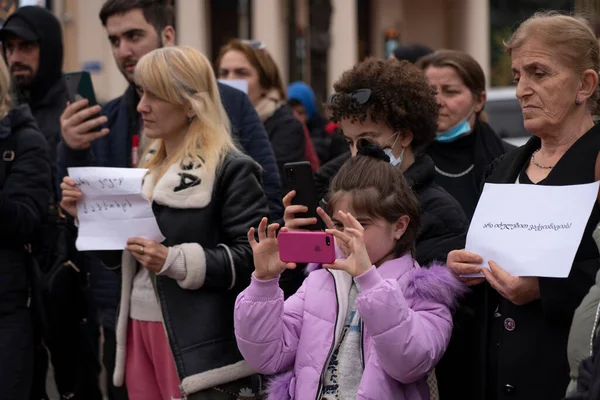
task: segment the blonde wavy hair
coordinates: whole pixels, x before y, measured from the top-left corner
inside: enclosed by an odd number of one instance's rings
[[[222,105],[217,83],[210,62],[196,49],[184,46],[168,46],[151,51],[140,59],[135,70],[135,81],[137,85],[163,101],[183,107],[191,107],[194,114],[185,136],[183,144],[176,153],[167,155],[165,145],[162,139],[154,139],[147,148],[139,167],[148,168],[155,176],[155,183],[159,180],[170,166],[177,161],[185,165],[190,162],[201,165],[210,173],[214,173],[228,152],[238,151],[231,136],[229,119]]]
[[[11,91],[10,79],[10,75],[7,66],[3,58],[0,62],[0,118],[5,117],[8,113],[12,104],[10,89]]]

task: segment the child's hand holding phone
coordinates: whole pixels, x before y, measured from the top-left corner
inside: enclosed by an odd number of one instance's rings
[[[338,259],[332,264],[326,264],[322,266],[325,268],[347,271],[353,278],[361,275],[370,269],[373,264],[368,255],[364,241],[364,227],[349,213],[345,213],[339,210],[338,217],[344,226],[344,230],[331,229],[327,229],[326,232],[334,235],[339,246],[344,246],[348,251],[346,259]]]
[[[282,201],[284,206],[284,218],[285,227],[290,231],[306,231],[308,226],[314,225],[318,222],[316,217],[301,218],[297,218],[295,214],[303,214],[308,213],[309,209],[307,206],[298,204],[293,204],[293,200],[296,195],[296,191],[292,190],[285,195]]]
[[[280,224],[272,224],[267,227],[267,218],[263,218],[260,223],[258,229],[258,235],[259,241],[257,242],[255,238],[255,228],[251,227],[248,233],[248,240],[252,248],[255,267],[255,277],[260,280],[268,280],[277,278],[287,269],[296,269],[296,263],[285,263],[280,260],[279,248],[276,236],[276,232]],[[282,231],[286,231],[286,228],[282,228]]]
[[[306,226],[314,224],[317,222],[317,218],[296,218],[296,213],[304,213],[308,211],[308,207],[301,205],[296,205],[292,204],[292,199],[296,196],[296,191],[290,191],[283,199],[283,204],[285,208],[284,215],[285,228],[291,232],[302,231],[307,231]],[[328,214],[320,207],[316,207],[316,213],[321,219],[327,230],[328,229],[336,229],[334,222]],[[350,251],[344,243],[340,241],[335,242],[347,258],[350,254]]]

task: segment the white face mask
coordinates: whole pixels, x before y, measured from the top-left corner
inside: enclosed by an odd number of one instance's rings
[[[394,148],[397,141],[399,137],[399,133],[395,133],[396,138],[393,144],[389,147],[384,148],[383,150],[390,160],[390,164],[393,166],[400,166],[403,160],[403,155],[405,148],[403,148],[401,153],[398,158],[394,157],[392,149]]]

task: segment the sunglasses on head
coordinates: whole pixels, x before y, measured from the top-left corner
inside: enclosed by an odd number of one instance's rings
[[[354,101],[361,105],[367,103],[371,97],[372,93],[372,89],[364,88],[363,89],[359,89],[351,93],[350,94],[350,99]],[[333,104],[339,96],[348,95],[347,93],[335,93],[330,96],[329,100],[329,104]]]
[[[266,45],[261,41],[255,40],[250,40],[244,39],[240,41],[242,42],[242,43],[251,47],[256,50],[262,50],[266,49]]]

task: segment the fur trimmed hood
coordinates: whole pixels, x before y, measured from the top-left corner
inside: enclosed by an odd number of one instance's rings
[[[405,296],[439,301],[455,312],[459,300],[468,291],[468,287],[461,282],[447,267],[445,263],[434,262],[425,268],[421,267],[414,260],[414,268],[404,272],[398,271],[402,277]],[[381,271],[387,272],[391,264],[395,264],[396,260],[406,260],[406,255],[397,259],[386,262],[379,267]],[[323,268],[321,264],[311,263],[306,266],[306,275]],[[346,258],[341,250],[336,245],[336,258]],[[382,275],[389,275],[389,274],[382,272]]]
[[[414,297],[420,299],[435,300],[445,305],[453,311],[455,311],[461,298],[468,291],[468,287],[461,282],[447,267],[445,264],[435,263],[426,268],[419,268],[410,272],[404,288],[404,295],[408,297]]]

